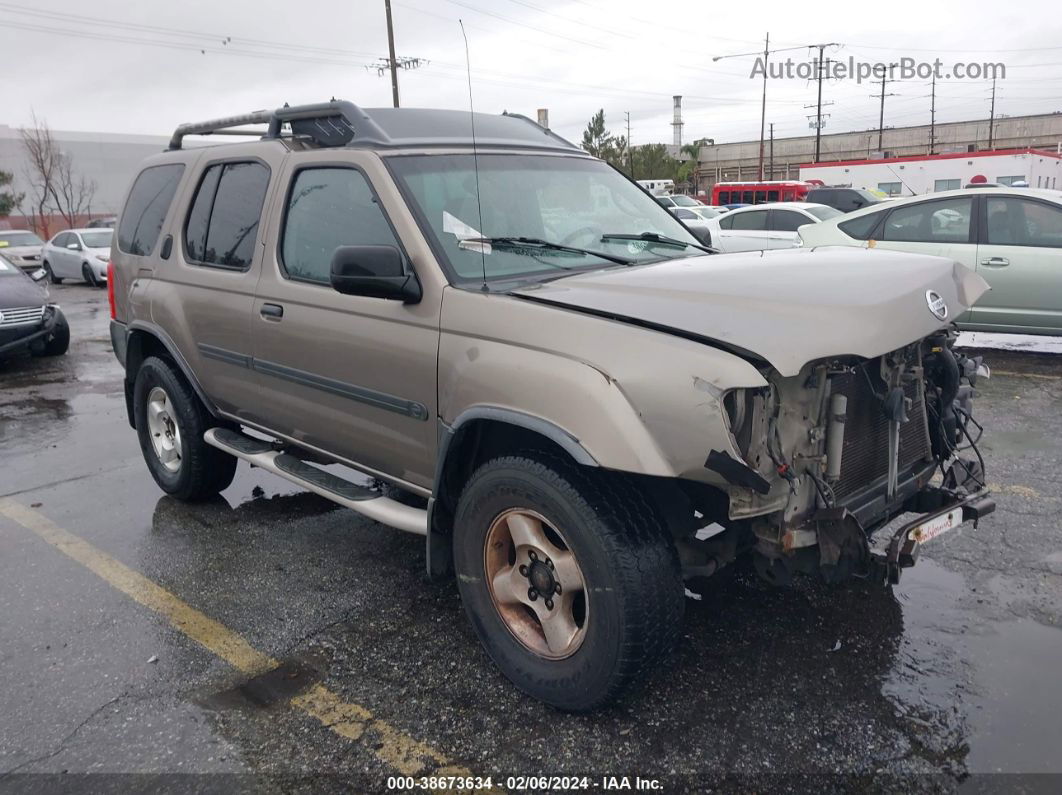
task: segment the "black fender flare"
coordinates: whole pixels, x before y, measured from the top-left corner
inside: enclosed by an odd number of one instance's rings
[[[206,394],[191,368],[173,340],[160,326],[143,320],[135,320],[127,326],[126,361],[126,385],[135,382],[136,374],[135,370],[131,372],[130,364],[135,363],[138,367],[143,358],[137,346],[133,345],[133,336],[135,332],[142,332],[155,338],[166,350],[207,410],[215,417],[219,416],[218,410],[212,400]],[[131,390],[127,388],[128,402],[127,408],[130,414],[130,423],[132,423]]]
[[[436,504],[442,490],[442,479],[449,453],[454,443],[473,421],[487,420],[525,429],[538,434],[556,444],[570,456],[576,463],[584,466],[599,467],[599,463],[572,433],[549,421],[514,409],[492,406],[474,406],[460,413],[450,425],[440,418],[438,424],[439,437],[437,458],[432,489],[432,495],[428,502],[428,531],[426,541],[426,566],[429,577],[439,577],[446,574],[450,566],[450,541],[447,533],[440,531],[436,526]]]

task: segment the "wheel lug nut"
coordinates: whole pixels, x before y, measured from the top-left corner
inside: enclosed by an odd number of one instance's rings
[[[530,587],[528,591],[528,597],[530,601],[536,601],[538,597],[538,593],[536,589]]]
[[[524,565],[519,566],[519,573],[526,578],[529,574],[528,566]]]
[[[551,570],[554,569],[554,564],[550,558],[546,558],[546,561],[545,561],[547,565]]]
[[[548,610],[552,610],[554,606],[552,599],[546,599],[544,603],[546,607]]]
[[[556,595],[561,595],[562,591],[562,587],[560,583],[559,582],[555,584],[555,588],[554,591]]]
[[[538,559],[537,553],[533,550],[529,550],[528,554],[530,559],[533,561],[539,560]]]

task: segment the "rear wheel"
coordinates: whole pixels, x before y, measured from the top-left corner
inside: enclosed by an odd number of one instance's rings
[[[195,501],[211,497],[228,487],[233,480],[237,463],[236,458],[207,444],[202,438],[206,430],[217,425],[181,374],[166,359],[151,357],[143,362],[137,374],[134,389],[134,416],[142,453],[153,477],[163,491],[182,500]]]
[[[675,548],[662,524],[635,489],[615,485],[564,460],[537,454],[498,458],[483,465],[470,479],[460,498],[454,524],[454,561],[465,610],[485,649],[505,675],[523,691],[558,708],[579,712],[606,704],[669,651],[679,633],[683,608],[683,587]]]
[[[82,270],[83,279],[85,283],[92,287],[97,287],[98,283],[96,277],[89,264],[90,263],[83,263]]]

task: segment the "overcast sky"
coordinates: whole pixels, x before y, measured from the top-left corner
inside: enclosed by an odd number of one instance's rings
[[[393,0],[397,55],[426,59],[426,66],[399,73],[404,106],[466,108],[468,100],[459,17],[468,33],[476,111],[518,111],[533,117],[537,108],[549,108],[552,128],[577,142],[590,115],[601,107],[612,130],[621,131],[625,111],[630,111],[632,143],[671,142],[671,95],[684,95],[685,139],[712,137],[718,142],[755,139],[759,134],[761,81],[748,77],[754,58],[733,58],[714,63],[711,57],[762,49],[765,32],[779,48],[837,41],[828,52],[832,58],[888,62],[903,58],[1004,62],[1008,75],[998,83],[996,113],[1013,115],[1062,110],[1062,45],[1057,3],[1040,0],[1026,2],[894,0],[884,3],[825,0],[765,3],[647,2],[635,0]],[[384,0],[301,0],[294,2],[235,0],[124,1],[0,0],[0,36],[4,59],[2,124],[24,126],[34,111],[55,129],[169,134],[179,122],[337,97],[368,107],[390,104],[390,83],[370,65],[387,54]],[[879,85],[836,81],[825,84],[824,99],[833,102],[825,133],[877,128]],[[767,118],[778,137],[809,133],[806,105],[815,101],[815,84],[795,79],[768,82]],[[938,83],[937,121],[988,117],[990,82],[951,80]],[[887,85],[886,125],[929,123],[929,81],[913,80]],[[807,59],[806,48],[771,56]]]

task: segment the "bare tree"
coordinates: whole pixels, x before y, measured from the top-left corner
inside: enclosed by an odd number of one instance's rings
[[[21,128],[20,133],[27,158],[26,175],[30,186],[33,213],[29,219],[32,226],[45,237],[49,237],[48,218],[52,211],[57,211],[69,227],[75,226],[79,217],[87,212],[95,195],[96,183],[76,173],[71,157],[59,149],[46,122],[37,118],[34,113],[31,128]]]
[[[54,183],[52,196],[60,213],[71,228],[77,225],[78,216],[86,213],[91,205],[97,187],[95,182],[75,173],[72,164],[72,160],[68,154],[59,153],[57,160],[56,178]]]
[[[56,191],[56,184],[60,167],[60,154],[48,126],[33,113],[32,120],[32,127],[20,129],[20,134],[27,159],[25,174],[30,190],[31,213],[28,218],[31,226],[45,238],[49,237],[48,219]]]

